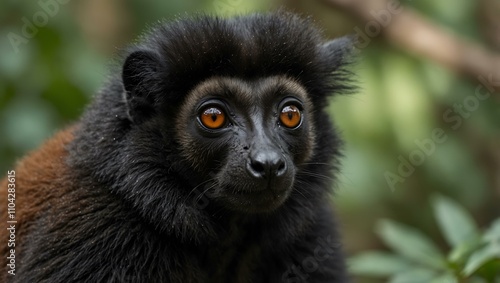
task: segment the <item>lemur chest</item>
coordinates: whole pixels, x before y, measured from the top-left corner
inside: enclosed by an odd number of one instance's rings
[[[258,268],[262,254],[262,248],[255,234],[250,231],[255,230],[248,227],[243,228],[239,219],[233,219],[228,232],[217,245],[208,246],[206,252],[203,262],[204,262],[211,283],[248,283],[252,282],[252,276]]]

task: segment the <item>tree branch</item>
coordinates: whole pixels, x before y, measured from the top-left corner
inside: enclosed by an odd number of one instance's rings
[[[500,93],[500,56],[474,43],[467,41],[449,33],[441,27],[427,19],[409,7],[403,6],[396,0],[321,0],[334,8],[340,8],[354,16],[366,25],[360,30],[375,36],[374,32],[378,26],[382,35],[391,43],[411,53],[428,58],[459,74],[471,78],[485,87],[491,92]],[[397,6],[397,12],[393,12]]]

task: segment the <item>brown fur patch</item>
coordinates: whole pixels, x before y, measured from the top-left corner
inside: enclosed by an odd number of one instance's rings
[[[73,134],[74,126],[58,133],[39,148],[20,160],[15,169],[15,194],[16,198],[15,202],[16,238],[16,246],[15,250],[16,258],[20,255],[22,243],[32,227],[39,214],[39,213],[51,208],[53,204],[65,194],[71,186],[66,177],[68,172],[65,160],[67,153],[65,147],[73,138]],[[0,208],[0,217],[1,221],[0,228],[0,265],[1,267],[0,282],[6,282],[8,274],[7,259],[8,252],[7,239],[9,239],[9,232],[7,229],[7,202],[2,200],[7,200],[7,178],[0,180],[0,194],[2,201]],[[16,259],[16,272],[23,263]]]

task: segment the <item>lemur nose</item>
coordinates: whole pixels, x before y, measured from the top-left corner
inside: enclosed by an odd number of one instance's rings
[[[282,176],[286,171],[287,167],[285,162],[281,155],[277,152],[272,150],[262,150],[250,155],[250,160],[246,170],[254,177],[257,178],[270,178]]]

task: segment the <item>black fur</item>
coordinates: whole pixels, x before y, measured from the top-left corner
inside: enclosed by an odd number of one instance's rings
[[[73,172],[70,191],[52,211],[42,212],[33,235],[29,236],[29,245],[23,253],[23,262],[15,279],[19,282],[311,282],[347,282],[343,258],[329,197],[341,144],[324,110],[329,94],[350,91],[349,74],[345,69],[351,45],[348,40],[342,39],[326,44],[311,23],[294,15],[279,13],[224,19],[201,16],[161,25],[128,50],[121,77],[115,75],[100,92],[79,123],[74,140],[68,147],[69,155],[67,162]],[[294,79],[306,89],[314,106],[313,121],[316,126],[316,143],[312,158],[295,176],[294,190],[283,205],[270,213],[248,214],[230,211],[208,199],[202,208],[197,201],[203,196],[192,191],[209,178],[190,164],[180,153],[176,132],[175,118],[188,92],[199,83],[210,77],[221,76],[252,80],[273,75],[284,75]]]

